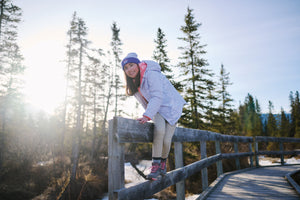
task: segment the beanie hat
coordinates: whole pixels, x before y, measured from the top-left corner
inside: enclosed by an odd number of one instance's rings
[[[135,53],[130,53],[123,59],[121,65],[122,63],[122,68],[124,71],[124,66],[128,63],[134,63],[139,64],[140,62],[141,61],[137,58],[137,54]]]

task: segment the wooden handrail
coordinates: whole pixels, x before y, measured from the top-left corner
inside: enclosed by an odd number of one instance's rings
[[[124,151],[124,143],[148,143],[153,141],[153,131],[154,127],[153,123],[140,124],[137,120],[127,119],[120,117],[116,117],[109,121],[108,150],[109,157],[108,166],[108,179],[109,199],[143,199],[149,197],[158,192],[172,185],[176,184],[177,199],[184,199],[184,180],[188,177],[200,171],[202,175],[202,189],[205,190],[208,186],[208,180],[207,167],[216,163],[217,167],[217,176],[223,175],[222,163],[222,159],[235,159],[236,165],[236,170],[240,169],[239,157],[250,157],[250,167],[253,167],[253,155],[256,159],[256,165],[259,166],[258,155],[266,154],[271,155],[281,155],[281,164],[284,164],[283,155],[299,155],[300,151],[283,151],[283,142],[300,142],[300,138],[286,138],[266,137],[258,136],[254,138],[252,137],[225,135],[209,131],[192,129],[177,127],[172,140],[174,143],[175,165],[176,169],[170,172],[165,176],[154,182],[147,181],[129,188],[124,188],[124,164],[125,160]],[[201,149],[201,160],[186,166],[183,166],[182,142],[199,142]],[[258,151],[258,142],[270,142],[279,142],[280,146],[280,151]],[[220,142],[232,142],[234,145],[234,153],[221,153]],[[206,141],[215,141],[216,155],[207,157],[206,152]],[[248,143],[249,147],[249,152],[238,152],[238,143]],[[252,145],[255,140],[255,152],[252,151]]]

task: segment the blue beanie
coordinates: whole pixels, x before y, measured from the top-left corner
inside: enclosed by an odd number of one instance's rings
[[[141,61],[137,58],[137,54],[135,53],[130,53],[123,59],[121,65],[122,63],[122,68],[124,71],[124,66],[128,63],[134,63],[139,64],[140,62]]]

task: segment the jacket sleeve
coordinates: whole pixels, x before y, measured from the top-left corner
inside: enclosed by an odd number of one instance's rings
[[[142,115],[144,115],[152,119],[153,119],[154,115],[158,112],[163,101],[163,82],[162,78],[163,78],[161,73],[157,71],[149,71],[147,74],[147,81],[150,97],[148,100],[148,104],[145,113]]]

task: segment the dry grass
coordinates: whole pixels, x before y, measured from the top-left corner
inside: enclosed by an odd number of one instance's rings
[[[64,188],[66,188],[69,178],[69,174],[68,169],[70,169],[69,162],[62,163],[57,161],[48,165],[32,165],[24,166],[13,163],[7,163],[5,170],[6,171],[1,173],[0,186],[0,200],[25,200],[29,199],[38,200],[52,200],[57,198]],[[91,199],[95,199],[100,197],[107,192],[107,174],[105,165],[107,165],[107,161],[101,161],[101,163],[81,163],[78,168],[77,179],[75,185],[76,185],[74,194],[71,199],[83,199],[87,200]]]

